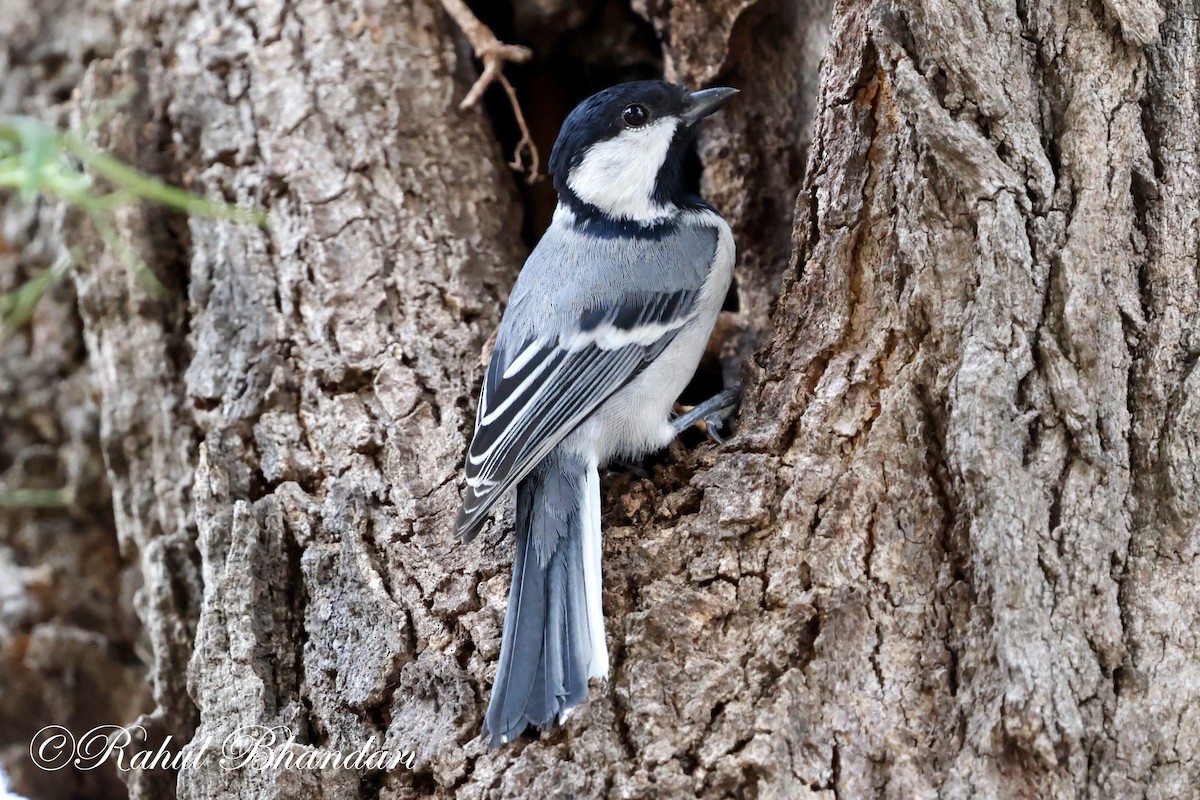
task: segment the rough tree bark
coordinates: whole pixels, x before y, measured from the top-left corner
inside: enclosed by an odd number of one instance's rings
[[[260,231],[133,209],[120,226],[170,291],[152,297],[78,219],[62,231],[83,256],[76,283],[118,533],[144,584],[138,597],[155,708],[141,721],[158,737],[215,741],[242,725],[284,726],[306,750],[351,752],[367,740],[419,753],[413,772],[186,769],[131,776],[134,797],[241,797],[1187,797],[1200,785],[1200,611],[1200,339],[1200,16],[1194,3],[864,0],[828,6],[768,0],[634,2],[664,41],[667,78],[743,88],[701,141],[705,188],[737,231],[742,312],[724,330],[747,385],[737,435],[726,446],[686,449],[607,477],[605,583],[614,676],[561,731],[493,753],[475,738],[498,652],[510,557],[504,517],[466,548],[449,536],[483,346],[522,258],[517,193],[486,118],[456,106],[475,76],[469,55],[437,2],[139,0],[124,7],[111,56],[92,59],[78,88],[77,113],[85,116],[126,85],[135,98],[96,132],[100,143],[143,167],[219,197],[262,204],[271,222]],[[553,1],[525,14],[567,14]]]
[[[132,719],[152,706],[144,662],[149,656],[134,607],[141,573],[120,555],[98,432],[98,410],[73,287],[67,282],[44,297],[27,326],[0,341],[0,487],[58,492],[66,506],[40,509],[0,503],[0,761],[12,780],[30,797],[113,797],[127,794],[115,770],[42,772],[26,760],[30,740],[41,727],[54,722],[76,731]],[[21,0],[0,0],[0,114],[29,114],[59,125],[67,123],[66,102],[89,61],[111,55],[117,45],[109,4],[69,1],[30,4]],[[65,256],[61,234],[56,229],[57,210],[50,204],[27,205],[7,196],[0,205],[0,292],[10,291]]]

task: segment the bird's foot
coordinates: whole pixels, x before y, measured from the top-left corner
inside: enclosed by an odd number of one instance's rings
[[[677,433],[681,433],[690,427],[695,426],[699,428],[715,443],[723,444],[724,440],[718,433],[737,406],[740,390],[735,388],[726,390],[695,406],[676,405],[680,415],[671,422]]]

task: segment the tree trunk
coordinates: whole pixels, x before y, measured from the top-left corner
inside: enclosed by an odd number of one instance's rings
[[[666,456],[606,474],[604,572],[613,674],[561,730],[492,753],[477,736],[496,661],[509,577],[509,512],[466,547],[450,536],[485,345],[522,258],[522,200],[486,115],[456,107],[477,73],[459,32],[437,3],[134,2],[121,11],[111,52],[95,51],[76,92],[76,120],[91,118],[126,86],[134,96],[96,130],[97,142],[140,167],[215,197],[262,205],[270,219],[262,231],[139,208],[124,212],[119,228],[168,290],[153,294],[86,223],[67,214],[62,232],[80,262],[74,279],[121,551],[136,567],[154,709],[140,719],[152,739],[211,751],[195,768],[126,774],[133,797],[684,797],[1189,797],[1200,783],[1200,485],[1200,15],[1194,2],[948,3],[635,0],[633,7],[662,39],[668,80],[738,85],[744,93],[712,121],[700,145],[705,191],[736,229],[740,310],[720,327],[726,364],[708,377],[746,380],[736,435],[724,446],[673,447]],[[366,743],[416,754],[412,770],[225,768],[216,756],[229,733],[254,725],[278,728],[300,754],[352,753]],[[520,2],[505,34],[555,53],[592,24],[632,37],[639,27],[617,3],[566,4]],[[535,129],[552,131],[577,87],[540,55],[522,97]],[[611,45],[610,78],[623,70],[629,40]],[[30,72],[28,94],[52,91],[49,77]]]

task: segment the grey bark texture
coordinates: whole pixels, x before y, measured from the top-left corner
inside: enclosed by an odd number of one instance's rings
[[[562,730],[491,753],[476,736],[496,662],[509,574],[508,512],[467,547],[450,536],[483,350],[523,256],[517,185],[485,114],[456,107],[477,74],[467,47],[437,2],[134,0],[120,10],[64,0],[3,47],[18,84],[4,106],[91,117],[127,86],[134,94],[94,132],[96,142],[139,167],[218,198],[262,205],[270,219],[262,231],[135,207],[118,227],[168,290],[151,293],[82,218],[53,207],[4,228],[23,270],[69,246],[79,262],[75,278],[3,352],[4,470],[51,449],[86,496],[66,514],[4,515],[0,563],[28,598],[43,562],[64,577],[110,574],[102,599],[5,614],[0,632],[6,686],[0,714],[59,723],[81,683],[55,684],[30,651],[78,665],[80,635],[119,643],[98,713],[196,748],[246,725],[280,726],[300,753],[352,752],[367,742],[418,753],[412,771],[223,769],[214,757],[194,769],[125,775],[134,798],[331,797],[1181,798],[1200,793],[1200,213],[1200,11],[1194,2],[844,2],[633,0],[662,42],[667,79],[743,88],[700,141],[705,191],[735,227],[741,309],[719,326],[726,375],[746,381],[736,435],[724,446],[675,447],[663,458],[605,476],[604,601],[614,673]],[[579,24],[577,9],[548,0],[518,4],[517,18],[544,32]],[[22,789],[46,778],[20,759],[28,733],[14,728],[3,758]],[[102,571],[76,564],[66,529],[111,554]],[[81,46],[83,20],[107,33]],[[142,669],[153,696],[137,694]]]

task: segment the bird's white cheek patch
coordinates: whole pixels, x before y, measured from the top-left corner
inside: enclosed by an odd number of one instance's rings
[[[595,144],[587,150],[579,165],[572,170],[568,183],[569,188],[583,201],[614,217],[643,222],[655,221],[671,215],[676,209],[654,203],[653,195],[659,172],[664,164],[678,125],[675,118],[663,118],[641,128],[624,130],[614,138]]]

